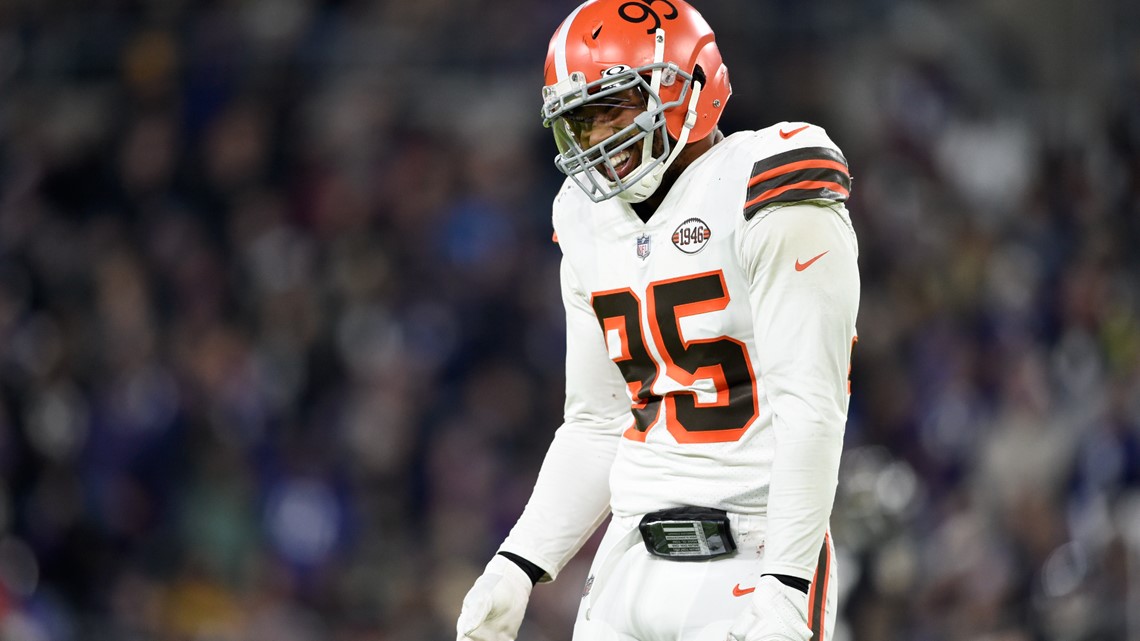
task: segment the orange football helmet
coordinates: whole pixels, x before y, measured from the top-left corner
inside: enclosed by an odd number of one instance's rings
[[[713,32],[699,13],[683,0],[589,0],[575,9],[561,24],[551,40],[546,60],[542,110],[544,125],[553,129],[559,152],[554,163],[596,202],[618,195],[631,202],[641,202],[656,190],[664,173],[688,141],[703,139],[714,130],[732,90]],[[640,95],[636,108],[644,110],[631,123],[599,143],[584,147],[573,113],[585,106],[621,107],[622,96]],[[641,143],[641,164],[622,176],[612,160]]]

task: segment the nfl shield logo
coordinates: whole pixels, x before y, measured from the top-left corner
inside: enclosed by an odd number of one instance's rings
[[[638,257],[643,260],[647,258],[651,250],[651,236],[643,234],[636,239],[636,252]]]

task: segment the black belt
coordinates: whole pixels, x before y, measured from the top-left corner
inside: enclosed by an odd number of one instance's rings
[[[712,559],[730,554],[737,549],[731,534],[727,514],[724,510],[686,506],[657,511],[645,515],[640,522],[639,529],[649,554],[680,561],[695,561]]]

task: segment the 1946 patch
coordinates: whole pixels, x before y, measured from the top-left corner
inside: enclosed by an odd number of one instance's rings
[[[672,242],[679,250],[687,254],[695,254],[703,249],[711,236],[711,230],[705,222],[698,218],[689,218],[680,224],[673,233]]]

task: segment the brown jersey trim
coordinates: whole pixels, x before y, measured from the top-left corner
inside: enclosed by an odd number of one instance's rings
[[[808,625],[813,634],[812,641],[824,641],[827,597],[831,558],[829,533],[825,532],[824,539],[808,596]]]
[[[753,165],[744,207],[745,220],[750,220],[758,211],[771,204],[782,202],[793,202],[820,198],[844,202],[850,195],[851,179],[845,158],[836,150],[824,147],[810,147],[791,150],[757,162]]]

